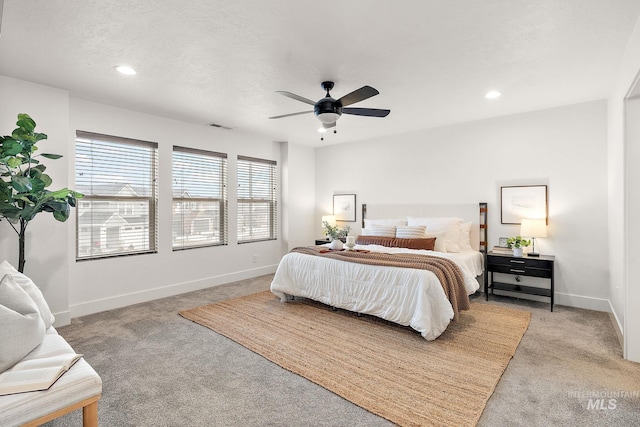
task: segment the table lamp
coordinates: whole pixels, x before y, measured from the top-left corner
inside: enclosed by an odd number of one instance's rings
[[[336,219],[335,215],[323,215],[322,218],[322,225],[324,229],[324,224],[325,222],[332,226],[335,226],[336,224]]]
[[[538,237],[547,237],[547,232],[546,219],[521,219],[521,229],[520,233],[522,236],[531,237],[532,241],[532,251],[527,254],[530,257],[538,257],[541,255],[535,252],[535,239]]]

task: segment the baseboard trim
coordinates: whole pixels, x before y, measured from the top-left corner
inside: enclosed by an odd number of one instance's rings
[[[83,316],[136,304],[176,295],[225,284],[260,276],[275,273],[277,268],[277,264],[216,276],[209,277],[194,281],[179,283],[132,293],[124,294],[106,298],[94,300],[72,305],[69,307],[68,324],[71,318]],[[56,325],[58,319],[56,314]]]
[[[604,312],[611,312],[611,305],[608,299],[597,298],[577,295],[556,292],[555,297],[554,304],[562,305],[572,307]]]
[[[608,312],[612,311],[610,302],[606,299],[597,298],[561,293],[555,292],[554,305],[560,305],[597,311]],[[502,295],[517,298],[549,303],[550,299],[546,297],[506,291],[495,291],[495,295]]]
[[[611,321],[619,341],[622,348],[624,348],[624,335],[623,328],[615,311],[610,301],[608,301],[610,309],[609,314]]]
[[[57,328],[58,327],[69,325],[71,322],[71,313],[68,309],[67,311],[54,313],[53,312],[55,319],[53,326]]]

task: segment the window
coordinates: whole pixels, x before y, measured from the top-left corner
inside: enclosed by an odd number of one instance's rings
[[[173,151],[173,249],[176,250],[203,246],[222,245],[227,244],[227,154],[210,152],[174,146]]]
[[[237,231],[238,243],[244,243],[265,240],[275,240],[277,236],[277,221],[276,162],[274,161],[238,156],[238,170]]]
[[[84,194],[77,208],[77,236],[76,243],[78,260],[157,252],[157,144],[155,143],[78,131],[76,135],[76,190]]]

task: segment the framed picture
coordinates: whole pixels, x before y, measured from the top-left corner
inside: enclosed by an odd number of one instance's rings
[[[501,224],[520,224],[522,218],[542,218],[547,219],[547,185],[535,185],[533,186],[509,186],[501,187]]]
[[[356,220],[356,194],[335,194],[333,197],[333,213],[336,217],[336,221],[355,222]]]

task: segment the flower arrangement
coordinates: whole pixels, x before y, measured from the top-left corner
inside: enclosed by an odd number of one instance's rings
[[[518,236],[508,238],[507,241],[507,245],[510,249],[527,247],[531,244],[530,240],[527,240],[518,235]]]
[[[339,227],[338,225],[330,225],[327,221],[323,221],[323,225],[325,229],[324,231],[325,235],[329,236],[332,240],[345,238],[348,234],[350,230],[350,226],[347,225],[343,227]]]

